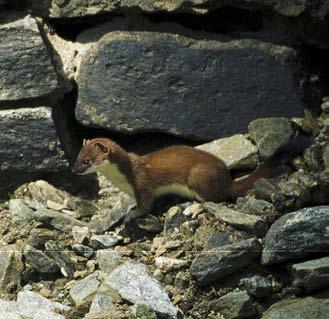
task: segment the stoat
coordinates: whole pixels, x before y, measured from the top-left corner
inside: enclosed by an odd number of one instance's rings
[[[290,158],[305,149],[309,145],[302,139],[294,138],[267,160],[247,177],[239,180],[233,180],[230,171],[222,160],[211,154],[188,146],[173,146],[161,149],[142,156],[127,152],[115,142],[106,138],[98,138],[90,140],[85,140],[82,148],[76,160],[73,171],[78,174],[89,174],[97,171],[103,174],[121,190],[136,198],[138,210],[133,213],[127,220],[144,214],[151,211],[155,199],[165,194],[176,194],[192,200],[218,202],[235,200],[237,197],[244,196],[249,189],[253,187],[254,182],[261,177],[267,178],[273,175],[273,167],[279,163],[282,157],[287,157],[288,150]]]

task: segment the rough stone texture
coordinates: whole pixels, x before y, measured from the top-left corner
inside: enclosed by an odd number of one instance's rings
[[[224,206],[209,202],[205,204],[205,208],[218,219],[222,221],[239,229],[251,232],[257,236],[261,237],[265,235],[268,227],[266,221],[258,216],[246,214]]]
[[[214,311],[218,312],[223,315],[225,319],[234,319],[253,318],[256,316],[257,312],[255,308],[252,303],[252,300],[248,293],[244,291],[237,292],[231,292],[214,301],[211,302],[209,306]]]
[[[10,101],[31,98],[43,97],[52,93],[57,89],[58,85],[57,76],[48,53],[45,45],[41,37],[35,19],[27,15],[24,19],[20,19],[10,23],[0,25],[0,36],[1,40],[0,47],[0,101]]]
[[[223,160],[226,165],[229,169],[238,169],[255,168],[259,161],[258,151],[257,147],[241,134],[237,134],[230,137],[215,140],[209,143],[204,144],[196,147],[197,148],[212,154]]]
[[[19,249],[16,245],[8,245],[0,248],[0,293],[13,293],[16,289],[20,287],[21,276],[23,271],[24,265],[23,265],[21,253]]]
[[[260,156],[263,158],[267,158],[273,154],[279,147],[288,142],[288,141],[294,132],[290,123],[287,118],[262,118],[252,121],[248,126],[249,132],[252,139],[255,141],[260,152]]]
[[[106,279],[104,283],[106,285],[117,291],[123,298],[135,304],[143,304],[148,306],[156,312],[163,316],[170,318],[175,318],[179,317],[179,310],[173,306],[167,294],[162,289],[160,285],[149,273],[147,269],[144,265],[130,262],[126,262],[115,269]]]
[[[125,0],[115,1],[101,0],[97,1],[91,0],[76,0],[67,2],[55,0],[41,0],[32,2],[34,10],[40,14],[56,18],[77,17],[107,13],[108,12],[121,12],[127,9],[133,9],[137,8],[147,12],[157,12],[161,11],[178,13],[183,12],[205,14],[211,9],[219,8],[227,6],[257,8],[269,8],[283,15],[294,17],[298,16],[306,12],[319,19],[323,19],[329,11],[329,4],[324,0],[320,1],[304,0],[300,1],[290,0],[234,0],[219,0],[215,1],[207,0],[178,0],[166,1],[134,0]]]
[[[320,319],[327,319],[329,310],[329,296],[328,292],[324,292],[324,293],[313,296],[291,300],[281,301],[273,305],[267,310],[263,314],[262,319],[292,319],[290,318],[307,319],[313,318]]]
[[[191,275],[195,278],[199,285],[204,286],[235,272],[238,270],[251,264],[261,255],[261,244],[255,239],[249,239],[235,244],[222,246],[222,247],[204,251],[198,254],[196,258],[194,259],[190,268]]]
[[[258,117],[271,116],[296,116],[301,114],[303,107],[294,78],[297,52],[290,48],[252,40],[238,40],[226,42],[216,41],[198,41],[183,36],[156,32],[109,32],[100,38],[97,43],[84,52],[78,69],[77,80],[79,91],[76,113],[77,120],[86,126],[112,129],[122,132],[135,132],[147,130],[158,130],[199,139],[212,139],[238,132],[245,132],[250,121]]]
[[[243,288],[247,290],[248,293],[257,298],[260,298],[268,296],[271,292],[272,291],[272,287],[271,280],[265,277],[258,275],[256,275],[251,277],[243,278],[240,280],[240,284]]]
[[[99,269],[108,274],[112,272],[116,267],[122,263],[123,263],[123,260],[121,256],[118,252],[111,250],[107,250],[103,249],[105,250],[98,250],[96,255],[96,259],[98,264]]]
[[[94,273],[89,275],[75,284],[70,291],[70,295],[72,299],[77,307],[83,306],[91,302],[98,289],[100,282],[98,278],[100,273],[96,272]]]
[[[328,251],[329,247],[328,229],[329,225],[329,206],[320,206],[314,207],[306,208],[284,215],[273,224],[269,230],[265,238],[265,243],[262,255],[262,263],[266,265],[279,263],[288,260],[302,258],[314,253],[324,251],[322,252]]]
[[[71,217],[64,213],[59,212],[47,209],[40,209],[34,213],[34,219],[44,224],[52,227],[58,230],[65,232],[70,232],[74,226],[78,226],[83,227],[85,223],[83,223],[78,220]]]
[[[291,267],[293,280],[294,285],[304,287],[308,291],[316,290],[322,288],[329,286],[329,257],[319,258],[321,259],[312,260],[292,265]]]
[[[66,169],[68,164],[63,151],[61,149],[52,118],[51,113],[51,109],[46,107],[39,107],[37,108],[26,108],[11,110],[6,110],[0,111],[0,125],[1,129],[0,142],[0,170],[20,170],[25,172],[30,171],[57,171]]]
[[[33,211],[26,203],[23,199],[11,199],[9,203],[9,210],[11,214],[11,220],[14,225],[18,227],[22,227],[28,225],[33,219]]]

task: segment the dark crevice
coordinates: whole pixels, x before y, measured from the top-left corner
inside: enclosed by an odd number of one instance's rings
[[[263,21],[262,12],[258,11],[251,11],[244,9],[226,7],[213,10],[206,14],[202,15],[198,15],[185,13],[177,14],[161,13],[143,14],[154,23],[173,22],[180,24],[187,28],[194,30],[200,30],[211,33],[231,34],[237,31],[242,32],[256,32],[260,31],[263,25]]]

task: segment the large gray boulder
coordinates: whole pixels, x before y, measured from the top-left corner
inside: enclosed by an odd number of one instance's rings
[[[0,125],[1,129],[0,140],[0,170],[20,170],[25,172],[40,171],[58,171],[68,168],[68,163],[62,150],[57,136],[52,117],[50,108],[46,107],[39,107],[35,108],[25,108],[0,111]]]
[[[58,86],[57,76],[49,54],[40,34],[37,25],[36,20],[29,15],[24,18],[5,24],[0,25],[0,66],[0,102],[32,98],[40,98],[54,93]]]
[[[297,1],[293,0],[236,0],[219,0],[215,1],[207,0],[179,0],[163,1],[141,0],[121,0],[117,1],[101,0],[73,0],[69,1],[47,0],[30,1],[35,11],[40,14],[54,18],[58,18],[77,17],[100,14],[111,12],[121,12],[128,9],[137,9],[149,12],[157,12],[161,11],[170,12],[181,12],[207,13],[212,9],[229,6],[253,8],[257,9],[262,8],[269,8],[283,15],[294,17],[298,16],[306,12],[319,19],[323,19],[329,11],[326,0],[318,1],[314,5],[314,1],[310,0]]]
[[[295,212],[290,213],[283,216],[274,223],[269,230],[265,238],[265,243],[262,255],[262,263],[265,265],[275,264],[290,260],[303,258],[310,255],[315,252],[327,252],[329,248],[328,228],[329,226],[329,206],[319,206],[317,207],[313,207],[301,209]]]
[[[79,88],[79,95],[76,111],[77,118],[80,123],[90,127],[99,127],[129,133],[148,130],[159,130],[174,134],[200,139],[211,139],[239,132],[245,132],[250,121],[256,118],[268,116],[296,116],[302,113],[303,107],[294,78],[297,53],[293,49],[254,40],[214,41],[203,41],[172,34],[156,32],[116,32],[107,32],[93,45],[83,52],[76,77]]]

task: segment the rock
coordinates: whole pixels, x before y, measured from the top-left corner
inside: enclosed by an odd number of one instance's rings
[[[114,204],[113,208],[110,209],[103,212],[99,215],[92,219],[88,225],[89,228],[92,232],[100,234],[111,229],[121,221],[124,217],[132,208],[136,206],[135,202],[132,198],[125,194],[122,194],[119,201]]]
[[[296,67],[295,60],[297,53],[293,49],[254,40],[214,41],[195,40],[180,35],[160,32],[124,32],[119,31],[107,33],[82,53],[81,61],[78,66],[76,78],[79,88],[79,94],[76,110],[76,116],[79,123],[89,127],[99,127],[129,133],[155,129],[174,134],[197,139],[213,139],[234,133],[246,131],[248,123],[255,118],[267,116],[298,116],[304,109],[299,97],[299,90],[294,83],[293,74]],[[277,94],[273,95],[273,86]]]
[[[173,306],[167,294],[162,289],[159,283],[149,273],[147,269],[144,265],[130,262],[127,262],[118,266],[105,280],[103,284],[118,292],[122,298],[129,301],[134,304],[141,304],[149,307],[158,314],[170,318],[179,318],[180,314],[179,310]]]
[[[72,247],[73,251],[77,254],[84,257],[89,258],[93,255],[94,251],[93,249],[87,246],[80,244],[74,244]]]
[[[22,261],[22,257],[20,249],[15,245],[10,245],[1,247],[0,254],[0,293],[13,293],[20,287],[21,283],[21,278],[24,267],[24,265]]]
[[[231,292],[210,303],[209,307],[214,311],[218,312],[223,315],[225,319],[231,319],[254,318],[257,314],[256,310],[252,303],[252,300],[246,291],[240,291],[238,292]]]
[[[327,235],[329,224],[329,206],[319,206],[306,208],[287,214],[278,219],[270,228],[265,238],[265,243],[262,255],[262,264],[267,265],[275,264],[290,260],[303,258],[315,252],[327,251],[329,248],[329,239]]]
[[[243,277],[240,281],[240,285],[251,295],[257,298],[261,298],[266,297],[271,293],[272,289],[272,285],[271,281],[267,278],[260,275],[253,275],[255,276],[244,278]]]
[[[206,14],[213,10],[227,6],[226,0],[213,2],[209,0],[205,0],[201,2],[198,0],[180,0],[153,2],[137,0],[124,0],[115,2],[115,3],[102,0],[95,2],[91,0],[84,1],[80,0],[59,3],[55,0],[40,0],[36,2],[32,0],[32,7],[35,13],[44,17],[57,18],[69,18],[98,15],[108,13],[112,13],[130,11],[134,9],[140,11],[151,13],[163,12],[170,13],[183,13]],[[326,6],[325,0],[320,1],[316,4],[310,0],[299,2],[291,0],[282,2],[278,0],[254,0],[252,9],[262,9],[266,8],[288,17],[297,17],[303,14],[310,15],[316,19],[323,20],[328,13],[329,9]],[[229,2],[231,7],[244,8],[251,3],[247,0],[242,1],[234,0]]]
[[[138,319],[156,319],[158,318],[154,310],[149,307],[146,305],[141,305],[137,304],[131,307],[132,311],[133,318]]]
[[[71,217],[64,213],[59,212],[47,209],[40,209],[34,213],[34,219],[44,224],[45,225],[50,226],[60,231],[65,232],[71,232],[73,227],[76,226],[83,227],[85,223],[83,223],[78,220]]]
[[[31,291],[20,291],[17,296],[17,302],[13,301],[1,300],[0,298],[0,318],[3,319],[29,318],[48,319],[64,319],[67,318],[60,313],[65,313],[70,310],[70,307],[59,303],[51,301],[45,298],[38,294]],[[10,314],[7,316],[5,315]]]
[[[275,192],[276,190],[276,186],[270,181],[266,179],[262,178],[260,178],[254,183],[255,197],[258,199],[269,201],[272,201],[272,196]]]
[[[103,312],[111,310],[114,308],[111,296],[110,295],[110,294],[101,293],[97,293],[95,297],[93,299],[90,308],[89,313],[92,313]]]
[[[229,137],[215,140],[209,143],[195,147],[212,154],[216,156],[223,161],[229,169],[242,169],[255,168],[259,161],[258,148],[246,138],[241,134],[239,134]]]
[[[29,245],[26,245],[24,248],[23,253],[25,260],[26,263],[30,265],[33,269],[39,273],[44,274],[48,274],[59,273],[60,269],[53,259],[47,256],[44,252],[40,251]]]
[[[315,318],[320,319],[324,319],[328,318],[329,304],[329,298],[328,291],[320,294],[303,298],[294,299],[290,300],[285,300],[277,302],[264,312],[261,318],[264,319],[289,319],[293,318],[304,319]]]
[[[108,274],[112,272],[116,267],[123,263],[123,260],[121,256],[118,252],[111,250],[98,250],[96,255],[96,259],[98,264],[99,269]]]
[[[292,265],[291,269],[294,287],[295,286],[303,287],[306,291],[312,291],[327,287],[329,286],[329,257],[325,257],[319,259],[311,260],[304,262]]]
[[[178,206],[172,206],[167,212],[165,216],[164,227],[164,232],[165,236],[170,237],[174,234],[178,232],[179,232],[180,226],[189,219],[186,215],[183,214],[183,210]]]
[[[49,200],[58,204],[62,204],[69,199],[70,195],[66,192],[59,189],[53,186],[46,181],[42,180],[37,180],[37,181],[29,183],[27,186],[29,192],[33,200],[37,202],[44,204],[42,205],[46,205]]]
[[[43,249],[44,246],[47,241],[51,240],[55,240],[58,238],[57,233],[57,231],[48,229],[47,228],[43,228],[39,227],[41,228],[33,228],[29,230],[28,235],[28,241],[29,245],[39,249]]]
[[[73,226],[72,228],[72,232],[74,240],[76,243],[81,244],[86,241],[89,232],[89,228],[84,226],[84,227],[77,226]]]
[[[328,145],[324,147],[322,153],[322,157],[324,165],[324,167],[325,171],[329,171],[329,145]]]
[[[91,302],[97,291],[100,285],[99,276],[99,274],[100,273],[96,272],[89,275],[83,279],[79,281],[71,288],[70,292],[70,296],[77,308],[78,307],[82,307],[87,305]]]
[[[62,150],[60,144],[53,122],[50,108],[46,107],[36,107],[34,108],[23,108],[8,110],[0,110],[0,120],[1,132],[0,141],[1,155],[2,159],[0,165],[1,171],[8,170],[17,170],[26,172],[41,171],[62,171],[68,168],[68,163]]]
[[[237,243],[201,252],[197,256],[193,261],[190,268],[191,273],[199,285],[204,286],[216,281],[219,279],[231,274],[255,262],[255,260],[261,255],[261,244],[255,239],[249,239]]]
[[[91,244],[92,247],[97,250],[98,249],[102,249],[112,247],[117,245],[123,239],[122,236],[120,236],[114,233],[115,234],[107,235],[93,235],[90,240]]]
[[[47,49],[42,39],[35,19],[30,16],[9,23],[0,25],[0,37],[2,40],[0,46],[1,55],[0,60],[1,69],[0,72],[0,85],[1,89],[0,96],[0,101],[10,101],[34,98],[39,98],[53,94],[58,88],[57,76]],[[43,123],[47,127],[43,128],[40,122],[39,135],[25,136],[25,130],[24,125],[19,128],[18,125],[21,112],[17,110],[14,114],[18,117],[16,121],[19,137],[27,142],[30,140],[36,147],[40,142],[43,147],[47,142],[49,124]],[[10,147],[13,156],[13,150],[17,150],[17,156],[22,150],[29,151],[29,147],[24,148],[16,147]],[[8,118],[8,124],[13,130],[14,117],[10,121]],[[36,156],[45,155],[40,152],[32,148]],[[5,125],[1,122],[2,134],[6,132]],[[23,167],[22,158],[19,164]],[[34,163],[31,159],[31,164],[37,165],[38,163]],[[15,164],[12,156],[10,160]],[[7,111],[7,115],[10,115],[10,111]],[[6,137],[2,136],[5,142]],[[48,160],[52,159],[49,155]],[[30,114],[34,114],[32,110]],[[43,152],[47,150],[47,146]]]
[[[258,199],[251,197],[250,197],[240,206],[239,207],[243,213],[250,214],[260,216],[264,218],[269,217],[273,217],[277,215],[277,213],[275,209],[273,204],[267,201]]]
[[[192,279],[190,274],[189,272],[185,272],[179,271],[181,272],[178,272],[175,278],[174,284],[175,286],[176,287],[181,290],[184,290],[188,288]]]
[[[291,125],[290,121],[286,118],[261,118],[254,120],[248,125],[248,129],[251,137],[256,143],[260,153],[261,158],[267,158],[271,156],[278,148],[288,142],[294,132]]]
[[[23,199],[11,199],[9,202],[9,210],[11,214],[11,220],[13,224],[17,227],[23,227],[29,224],[33,219],[33,211],[26,203]]]
[[[190,263],[186,260],[179,259],[175,258],[165,257],[156,257],[155,260],[155,264],[156,266],[164,271],[169,272],[175,270],[176,270],[187,267],[189,264]]]
[[[327,100],[326,100],[321,104],[321,108],[324,113],[329,114],[329,99]]]
[[[73,278],[74,272],[76,271],[77,265],[71,258],[69,254],[67,253],[65,249],[55,242],[53,241],[49,241],[45,243],[46,253],[58,266],[60,269],[62,274],[66,277]]]
[[[209,202],[205,204],[205,208],[213,215],[219,220],[228,224],[234,226],[239,229],[247,231],[252,233],[259,237],[264,236],[266,232],[268,227],[266,221],[259,217],[258,216],[246,214],[226,207],[219,204]]]
[[[230,239],[230,234],[228,233],[215,233],[217,234],[213,234],[207,241],[204,246],[204,250],[209,249],[217,248],[221,246],[225,246],[226,245],[231,244]]]

